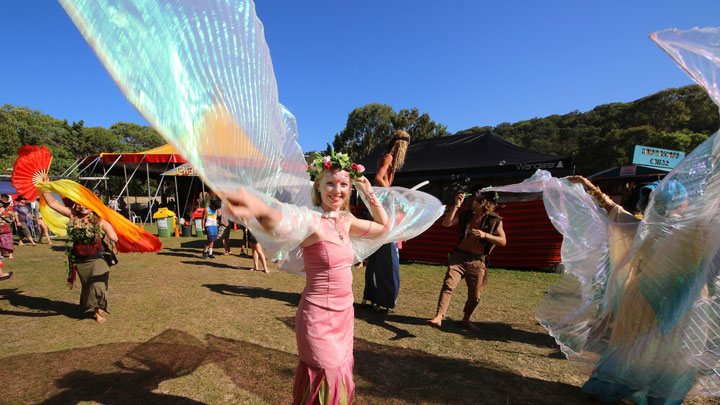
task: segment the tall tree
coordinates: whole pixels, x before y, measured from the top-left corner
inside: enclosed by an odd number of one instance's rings
[[[346,153],[354,160],[364,157],[377,148],[386,144],[396,130],[405,130],[410,134],[412,139],[424,139],[448,135],[447,127],[433,122],[427,113],[420,114],[417,108],[403,109],[397,113],[388,105],[373,103],[354,109],[348,116],[346,126],[340,133],[335,135],[332,147],[337,151]],[[326,153],[331,149],[329,144]]]

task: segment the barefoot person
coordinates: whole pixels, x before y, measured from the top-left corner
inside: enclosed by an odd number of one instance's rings
[[[82,287],[80,305],[84,312],[93,314],[94,319],[99,323],[103,323],[107,319],[102,315],[103,311],[107,312],[107,302],[106,293],[109,277],[109,267],[103,256],[104,248],[103,239],[106,235],[112,243],[117,242],[118,237],[111,224],[80,204],[72,204],[70,208],[60,203],[49,193],[43,193],[43,197],[49,207],[70,219],[67,226],[68,236],[73,243],[72,248],[68,254],[69,270],[68,282],[72,288],[76,274],[80,279]]]
[[[16,204],[14,205],[15,219],[18,232],[18,246],[24,246],[23,240],[26,238],[34,247],[36,244],[32,237],[32,234],[28,225],[31,214],[31,210],[27,204],[27,199],[22,196],[18,196],[16,199]]]
[[[269,271],[267,268],[266,257],[261,245],[249,230],[245,231],[249,246],[252,249],[253,267],[251,271],[259,270],[259,266],[258,260],[262,263],[263,268],[263,272],[267,274]]]
[[[387,311],[395,308],[399,292],[399,254],[396,242],[384,245],[368,258],[365,276],[365,285],[363,297],[363,305],[366,301],[380,311]],[[406,152],[410,140],[410,136],[406,131],[398,130],[394,134],[385,152],[379,160],[377,166],[377,172],[374,179],[374,185],[380,187],[391,187],[394,180],[395,173],[403,166]]]
[[[455,205],[448,210],[442,223],[444,227],[458,226],[458,244],[454,252],[448,257],[448,267],[440,294],[436,315],[427,322],[435,326],[440,327],[449,305],[453,290],[464,277],[468,287],[468,297],[464,307],[463,325],[473,330],[479,329],[471,323],[470,318],[479,301],[483,286],[487,283],[486,260],[495,245],[503,246],[507,243],[502,224],[502,218],[494,213],[495,202],[494,193],[488,195],[477,190],[472,196],[471,210],[465,211],[458,215],[458,211],[464,200],[465,194],[459,194],[455,200]]]
[[[339,154],[334,154],[325,166],[322,161],[311,171],[316,175],[311,197],[319,211],[277,203],[273,209],[249,192],[242,189],[226,196],[232,205],[230,209],[234,216],[255,221],[262,227],[262,231],[276,240],[289,240],[299,236],[307,281],[296,315],[296,336],[300,360],[294,384],[294,404],[315,403],[321,399],[327,399],[327,404],[352,403],[354,398],[354,385],[352,377],[353,360],[353,303],[351,267],[356,257],[349,238],[380,238],[388,232],[389,222],[386,212],[378,200],[367,179],[363,177]],[[354,178],[356,187],[368,200],[375,222],[356,218],[347,212]]]

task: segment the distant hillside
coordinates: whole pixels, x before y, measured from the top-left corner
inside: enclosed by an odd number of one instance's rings
[[[598,106],[587,112],[574,111],[567,114],[532,119],[513,123],[502,123],[495,127],[474,127],[456,133],[463,134],[491,130],[519,145],[540,152],[563,156],[572,156],[575,160],[578,173],[588,175],[612,166],[629,164],[632,158],[633,147],[637,144],[689,152],[720,128],[720,116],[718,108],[699,85],[689,86],[665,90],[629,103],[614,103]]]

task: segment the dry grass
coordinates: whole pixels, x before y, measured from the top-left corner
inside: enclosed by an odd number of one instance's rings
[[[64,254],[61,246],[19,247],[14,260],[8,260],[6,269],[16,274],[0,284],[0,328],[4,342],[0,348],[0,377],[4,383],[0,403],[75,403],[85,401],[107,403],[289,403],[297,360],[293,329],[294,315],[305,278],[275,271],[269,275],[248,271],[252,260],[235,256],[206,260],[200,258],[202,239],[168,238],[159,254],[121,254],[120,264],[111,270],[108,323],[100,325],[78,313],[78,290],[69,291],[64,284]],[[384,315],[356,307],[355,337],[357,403],[485,403],[489,404],[544,403],[587,403],[579,388],[585,378],[564,361],[554,342],[532,317],[546,289],[558,276],[551,274],[491,269],[489,283],[474,317],[481,332],[470,332],[458,323],[467,291],[462,284],[455,294],[443,329],[427,327],[423,321],[433,315],[445,268],[440,266],[413,264],[401,266],[401,290],[396,313]],[[364,269],[354,270],[356,299],[362,296]]]

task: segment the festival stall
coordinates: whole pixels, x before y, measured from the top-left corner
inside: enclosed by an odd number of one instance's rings
[[[93,189],[97,188],[109,176],[116,176],[123,177],[125,182],[123,189],[115,195],[123,196],[129,201],[128,183],[140,172],[139,177],[144,172],[148,187],[148,204],[147,213],[140,217],[128,205],[127,212],[123,212],[128,218],[143,222],[152,221],[152,214],[157,208],[156,200],[166,176],[173,176],[176,199],[176,208],[181,216],[185,211],[194,209],[194,196],[200,192],[205,192],[204,184],[195,176],[192,169],[185,160],[170,143],[144,151],[132,153],[103,153],[86,157],[79,160],[66,171],[62,176],[79,176],[86,175],[82,179],[90,182]],[[153,196],[149,183],[151,179],[160,180]],[[92,174],[102,174],[97,177],[87,177]]]

